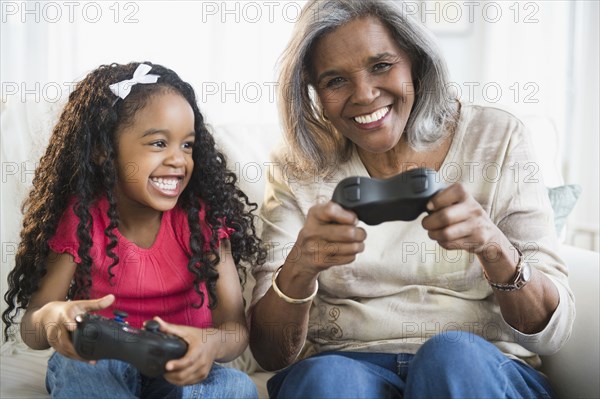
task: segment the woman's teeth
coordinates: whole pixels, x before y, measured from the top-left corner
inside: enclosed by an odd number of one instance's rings
[[[374,122],[379,120],[383,118],[388,112],[390,108],[389,106],[382,108],[368,115],[363,115],[355,117],[354,116],[354,120],[360,124],[365,124]]]
[[[151,180],[159,189],[167,191],[172,191],[176,190],[179,179],[173,178],[170,179],[166,178],[151,178]]]

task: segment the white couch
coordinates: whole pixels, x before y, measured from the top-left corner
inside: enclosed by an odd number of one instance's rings
[[[577,317],[572,337],[569,342],[559,353],[544,359],[544,372],[548,374],[560,398],[593,397],[600,397],[599,374],[600,366],[598,341],[599,333],[599,296],[598,292],[599,272],[599,258],[598,253],[567,246],[562,246],[561,253],[570,270],[569,279],[577,300]],[[241,187],[253,201],[260,204],[262,200],[270,149],[279,139],[279,133],[277,127],[271,125],[257,126],[240,126],[221,126],[214,129],[217,141],[227,156],[230,167],[236,171],[239,177]],[[22,343],[8,342],[2,345],[0,371],[0,398],[47,398],[44,381],[46,361],[51,351],[33,351],[27,348]],[[243,356],[232,364],[249,373],[256,383],[261,397],[267,397],[265,384],[272,373],[262,372],[247,350]],[[9,140],[5,135],[7,128],[6,123],[19,124],[19,117],[15,115],[9,117],[5,111],[2,116],[2,146],[10,145]],[[252,284],[251,280],[245,290],[248,303]],[[2,208],[3,218],[9,212],[17,212]],[[2,295],[4,295],[5,283],[3,283]]]

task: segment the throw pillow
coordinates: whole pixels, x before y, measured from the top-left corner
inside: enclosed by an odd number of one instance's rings
[[[564,185],[559,187],[548,188],[549,199],[554,212],[555,227],[557,235],[559,236],[566,222],[567,218],[573,209],[581,193],[582,189],[580,185]]]

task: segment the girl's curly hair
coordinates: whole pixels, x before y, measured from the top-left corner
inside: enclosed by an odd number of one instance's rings
[[[24,218],[14,268],[8,276],[9,288],[4,298],[8,306],[1,316],[5,324],[4,335],[8,338],[9,330],[20,310],[28,307],[32,294],[37,290],[46,270],[46,261],[49,254],[48,240],[54,235],[59,221],[72,197],[78,198],[73,210],[79,220],[77,235],[79,243],[78,254],[81,259],[66,299],[89,298],[92,262],[90,251],[92,247],[90,206],[102,196],[106,196],[109,204],[108,215],[110,222],[104,233],[110,239],[105,251],[113,261],[109,269],[109,276],[120,261],[113,250],[118,243],[114,230],[120,225],[114,190],[117,179],[116,158],[116,130],[131,123],[136,112],[144,107],[152,96],[170,91],[180,94],[189,104],[194,112],[195,138],[192,155],[194,163],[192,178],[178,200],[178,205],[186,211],[191,234],[190,241],[191,255],[187,267],[194,276],[194,287],[200,298],[200,307],[206,301],[199,285],[206,283],[210,309],[218,304],[215,292],[218,275],[215,267],[220,261],[217,230],[223,219],[234,231],[229,237],[233,257],[242,286],[246,279],[246,270],[240,263],[263,264],[267,254],[256,233],[253,213],[258,207],[236,186],[237,176],[227,169],[225,156],[216,149],[215,142],[208,130],[198,107],[193,87],[185,82],[173,71],[160,65],[144,62],[152,67],[151,73],[161,76],[156,84],[135,84],[125,100],[118,99],[109,89],[109,85],[130,78],[140,63],[103,65],[86,76],[70,95],[67,103],[53,131],[47,148],[35,172],[32,189],[22,208]],[[201,202],[206,210],[206,222],[214,227],[208,251],[204,251],[205,245],[199,219]]]

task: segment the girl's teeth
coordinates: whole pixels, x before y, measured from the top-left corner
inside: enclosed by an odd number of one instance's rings
[[[176,179],[175,179],[153,178],[152,181],[162,190],[172,191],[176,189],[178,181],[177,179]]]
[[[384,117],[387,113],[389,109],[389,107],[385,107],[376,111],[371,114],[367,115],[358,116],[354,118],[355,121],[361,124],[365,124],[374,122],[379,120]]]

